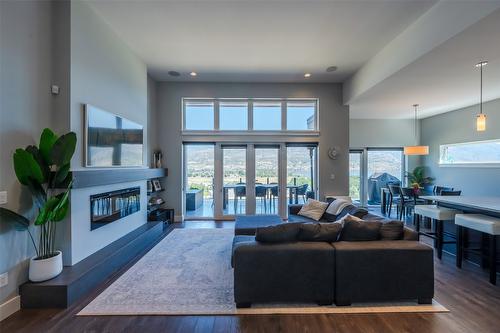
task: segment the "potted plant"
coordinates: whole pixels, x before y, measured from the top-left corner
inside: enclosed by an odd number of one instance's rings
[[[425,175],[425,168],[422,166],[418,166],[414,168],[413,172],[407,172],[405,176],[408,180],[408,184],[413,188],[417,195],[420,190],[420,189],[427,185],[431,185],[434,180],[434,178],[426,176]]]
[[[44,129],[41,135],[39,146],[31,145],[24,149],[20,148],[16,150],[13,156],[14,169],[18,181],[30,191],[34,203],[37,209],[37,215],[33,223],[39,230],[39,235],[34,237],[29,228],[31,223],[29,219],[11,210],[0,207],[0,222],[13,224],[17,231],[27,231],[37,254],[30,260],[29,279],[34,282],[38,282],[48,280],[60,274],[62,270],[62,252],[55,249],[55,241],[57,224],[65,219],[69,208],[69,197],[72,181],[72,176],[70,170],[70,162],[75,150],[77,138],[75,133],[70,132],[59,137],[49,129]],[[34,239],[38,237],[38,243]]]

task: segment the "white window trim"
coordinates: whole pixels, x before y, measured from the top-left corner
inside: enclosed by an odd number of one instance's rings
[[[474,162],[476,161],[468,162],[450,163],[442,162],[442,155],[443,147],[453,147],[467,145],[467,144],[486,143],[496,142],[500,143],[500,139],[493,139],[489,140],[474,141],[466,142],[446,144],[439,145],[439,154],[438,159],[439,157],[438,163],[439,167],[450,167],[455,168],[453,167],[466,168],[500,168],[500,162],[481,162],[483,161]]]
[[[319,98],[201,98],[183,97],[181,103],[182,118],[181,131],[182,135],[202,136],[217,135],[259,135],[281,136],[285,135],[290,136],[319,136]],[[248,118],[248,130],[219,130],[220,122],[219,103],[226,101],[231,101],[248,102],[247,114]],[[273,102],[281,101],[281,130],[253,130],[253,102],[265,102]],[[214,103],[214,130],[189,130],[185,128],[186,124],[186,102],[191,101]],[[287,102],[298,102],[296,101],[314,102],[315,106],[314,114],[315,120],[314,124],[315,128],[312,130],[287,130]]]

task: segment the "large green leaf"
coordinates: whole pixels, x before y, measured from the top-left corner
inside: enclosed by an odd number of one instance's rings
[[[50,169],[48,164],[47,164],[40,151],[36,146],[32,145],[31,145],[25,148],[25,150],[31,154],[37,162],[41,168],[44,179],[43,183],[48,181],[50,174]]]
[[[56,222],[62,221],[66,216],[69,209],[69,191],[67,191],[57,196],[59,197],[59,202],[56,207],[55,206],[49,218],[49,220]]]
[[[21,184],[26,185],[31,181],[38,182],[39,184],[43,183],[44,179],[43,173],[40,166],[31,153],[23,149],[17,149],[14,154],[13,159],[15,172],[18,179]]]
[[[56,186],[63,183],[66,179],[69,173],[70,167],[70,163],[67,163],[59,168],[56,173],[55,178],[55,184]]]
[[[43,207],[39,210],[39,213],[36,219],[34,224],[37,225],[42,225],[46,223],[50,218],[53,211],[54,207],[56,207],[60,200],[60,199],[56,197],[53,197],[48,200],[47,201]]]
[[[40,142],[39,146],[40,152],[45,161],[47,165],[51,165],[52,164],[51,157],[51,152],[54,145],[58,138],[56,134],[54,132],[47,128],[45,128],[42,133],[41,135]]]
[[[70,162],[75,150],[77,140],[76,135],[73,131],[63,135],[57,139],[52,148],[51,153],[51,162],[59,167],[62,167]]]
[[[0,207],[0,222],[3,223],[7,223],[12,224],[15,228],[16,230],[23,231],[28,229],[30,223],[28,219],[21,215],[13,211]]]

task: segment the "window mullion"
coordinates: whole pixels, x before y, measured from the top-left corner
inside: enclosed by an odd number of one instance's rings
[[[219,106],[220,104],[218,99],[214,100],[214,129],[215,131],[219,131],[220,129],[220,112]]]
[[[253,131],[254,128],[253,123],[253,100],[248,100],[247,109],[247,113],[248,119],[247,124],[248,122],[248,129],[249,131]]]
[[[284,99],[282,102],[281,100],[281,129],[282,131],[286,131],[287,129],[287,103]]]

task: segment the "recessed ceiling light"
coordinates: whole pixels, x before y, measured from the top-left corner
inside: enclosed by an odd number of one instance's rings
[[[190,76],[195,77],[197,76],[197,73],[193,71],[191,73],[190,71]]]
[[[327,68],[326,71],[327,72],[333,72],[337,70],[337,66],[331,66]]]
[[[306,73],[305,72],[304,77],[307,78],[311,77],[311,73]]]
[[[179,77],[180,75],[180,73],[176,71],[170,71],[167,73],[171,76],[175,77]]]

